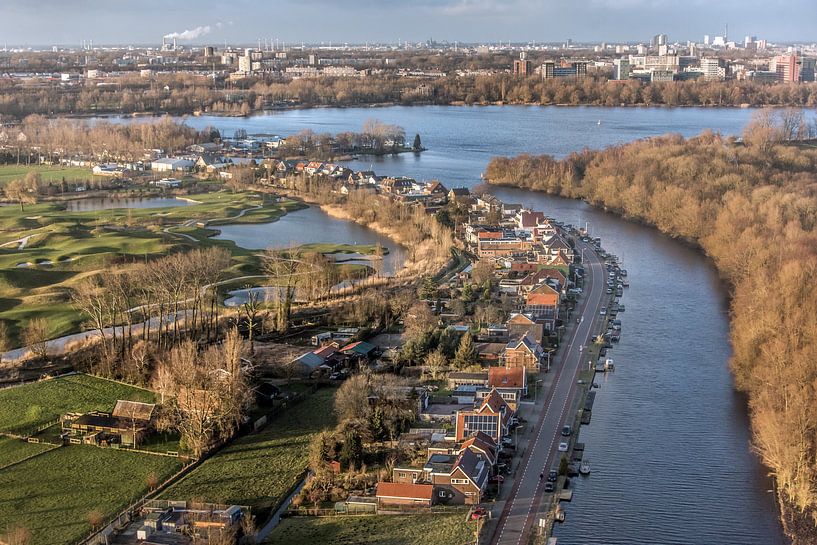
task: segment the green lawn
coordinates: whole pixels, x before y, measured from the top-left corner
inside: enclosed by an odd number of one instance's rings
[[[394,515],[331,517],[293,517],[284,519],[263,543],[267,545],[314,545],[318,544],[351,545],[462,545],[473,542],[475,529],[474,523],[466,522],[466,512],[440,514]]]
[[[162,256],[174,251],[195,247],[224,246],[234,257],[233,267],[226,273],[236,275],[255,274],[259,269],[259,259],[254,252],[239,247],[230,241],[218,241],[207,237],[215,231],[198,227],[182,227],[183,223],[190,221],[211,221],[217,224],[263,222],[274,221],[289,211],[305,207],[302,203],[290,200],[276,202],[267,195],[248,192],[217,191],[189,196],[197,203],[190,206],[155,208],[111,209],[95,211],[67,211],[64,202],[57,201],[28,205],[23,213],[17,206],[0,207],[0,244],[10,243],[0,248],[0,318],[9,326],[12,345],[19,345],[19,332],[28,319],[44,316],[48,323],[50,336],[54,337],[78,331],[83,319],[70,304],[70,295],[73,285],[88,274],[128,261]],[[17,240],[28,237],[25,248],[19,249]],[[0,170],[7,174],[20,171],[7,167]],[[192,234],[196,242],[174,233]],[[123,196],[138,196],[131,192],[117,192]],[[144,196],[155,196],[156,192],[145,192]],[[249,211],[239,217],[243,209]]]
[[[148,402],[155,402],[155,395],[150,391],[87,375],[77,374],[0,390],[0,430],[15,433],[27,433],[37,426],[54,419],[68,412],[111,411],[118,399]]]
[[[5,437],[0,437],[0,468],[56,447],[52,445],[39,443],[30,443],[17,439]]]
[[[60,182],[63,178],[67,181],[85,181],[93,179],[93,175],[90,168],[76,167],[66,167],[46,165],[0,165],[0,186],[4,185],[12,180],[24,178],[28,172],[34,171],[39,173],[43,182],[47,183],[51,182],[56,183]]]
[[[182,466],[175,458],[134,453],[88,446],[70,446],[58,448],[1,471],[0,476],[0,528],[19,524],[30,531],[33,538],[30,545],[67,545],[78,541],[92,529],[86,517],[91,511],[98,511],[106,521],[146,492],[148,475],[154,473],[161,479],[167,478]]]
[[[193,499],[221,503],[247,505],[253,507],[260,520],[264,520],[271,509],[281,501],[289,488],[297,482],[297,478],[308,465],[307,452],[310,439],[316,432],[335,425],[333,405],[335,389],[321,389],[282,413],[259,433],[242,437],[207,460],[183,479],[162,494],[162,498],[184,500]]]

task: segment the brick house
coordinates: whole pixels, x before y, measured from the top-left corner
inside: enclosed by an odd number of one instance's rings
[[[486,434],[493,440],[498,442],[502,437],[508,434],[510,421],[514,411],[494,388],[480,402],[475,409],[458,411],[456,415],[456,440],[461,441],[473,434],[480,431]]]
[[[540,344],[526,336],[512,340],[507,344],[501,361],[506,368],[516,368],[523,367],[532,370],[538,371],[545,357],[545,353]]]
[[[430,484],[415,484],[397,483],[379,482],[377,485],[376,497],[379,506],[401,506],[430,507],[434,501],[434,486]]]

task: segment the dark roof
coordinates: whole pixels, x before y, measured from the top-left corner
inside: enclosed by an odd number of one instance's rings
[[[129,419],[116,417],[105,414],[86,414],[81,416],[72,423],[72,426],[89,426],[99,428],[105,428],[127,430],[131,430],[133,426]],[[142,429],[142,427],[137,423],[137,429]]]

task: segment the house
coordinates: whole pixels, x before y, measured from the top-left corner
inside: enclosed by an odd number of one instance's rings
[[[523,396],[527,395],[527,368],[524,366],[510,368],[504,367],[493,367],[489,368],[489,373],[488,387],[477,392],[477,399],[479,399],[494,389],[512,408],[516,409]]]
[[[96,165],[92,168],[92,175],[115,177],[122,177],[125,173],[125,169],[119,165],[115,163],[108,163],[104,164],[100,164]]]
[[[509,432],[510,420],[514,412],[510,406],[494,388],[481,401],[480,405],[473,409],[457,411],[456,416],[456,430],[455,437],[457,441],[463,440],[474,433],[481,431],[497,442]]]
[[[499,448],[497,442],[483,432],[478,431],[461,443],[458,454],[465,450],[470,450],[480,458],[488,462],[489,466],[494,466],[497,461]]]
[[[195,162],[189,159],[168,157],[151,161],[151,169],[158,172],[178,172],[176,171],[187,172],[194,168]]]
[[[76,418],[66,417],[63,421],[63,429],[67,429],[72,435],[81,435],[83,444],[120,444],[125,446],[136,447],[148,433],[152,425],[155,404],[151,404],[124,400],[118,400],[112,413],[92,412],[84,414]]]
[[[486,460],[479,457],[473,450],[466,448],[456,455],[432,454],[424,466],[425,481],[431,483],[435,488],[435,500],[442,503],[474,505],[480,503],[491,473],[491,464]]]
[[[400,483],[378,482],[377,486],[376,495],[378,506],[402,506],[429,507],[433,504],[434,498],[434,486],[430,484],[422,484]]]
[[[538,212],[522,210],[515,216],[516,223],[516,227],[520,230],[532,231],[536,227],[546,221],[546,218],[543,212]]]
[[[464,204],[468,205],[472,204],[474,200],[470,193],[469,189],[466,187],[460,187],[456,188],[452,188],[449,192],[447,196],[449,201],[454,202],[458,204]]]
[[[482,343],[477,343],[476,346],[480,362],[488,366],[498,364],[506,345],[506,342],[486,342]]]
[[[525,297],[524,312],[530,315],[533,319],[542,320],[549,331],[554,331],[559,314],[559,309],[560,297],[558,292],[554,289],[546,284],[541,284],[527,293]]]
[[[355,357],[359,359],[371,359],[375,357],[378,347],[372,344],[364,341],[359,341],[346,345],[339,350],[346,355],[351,357]]]
[[[432,201],[439,203],[445,203],[447,200],[448,191],[443,184],[435,180],[428,184],[425,188],[424,192],[429,196]]]
[[[448,376],[448,387],[453,390],[461,386],[478,386],[487,387],[488,383],[488,375],[484,372],[450,372]]]
[[[544,322],[540,320],[535,320],[531,314],[519,313],[513,313],[507,322],[508,334],[510,338],[519,338],[527,336],[542,345],[544,339],[545,327]]]
[[[182,186],[182,181],[175,178],[164,178],[157,181],[151,181],[150,184],[151,185],[165,189],[177,188]]]
[[[511,341],[507,344],[501,359],[505,367],[510,368],[517,368],[522,367],[533,370],[538,371],[544,361],[545,353],[540,344],[534,341],[526,335],[522,337]]]

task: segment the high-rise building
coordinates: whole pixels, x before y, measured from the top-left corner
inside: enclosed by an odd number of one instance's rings
[[[726,71],[722,60],[718,58],[702,58],[700,62],[701,71],[705,80],[721,80],[725,79]]]
[[[252,71],[252,52],[249,48],[245,51],[245,55],[238,57],[238,72],[245,74],[250,74]]]
[[[708,35],[704,35],[704,44],[705,46],[709,46],[710,44],[710,36]]]
[[[524,77],[528,76],[532,74],[532,66],[531,61],[528,60],[525,52],[521,52],[519,59],[514,60],[513,65],[513,74],[516,76]]]
[[[630,79],[630,65],[629,60],[625,58],[619,59],[614,59],[614,80],[626,80]]]
[[[584,79],[587,75],[587,69],[588,61],[570,61],[564,60],[557,65],[554,61],[545,61],[541,67],[541,72],[543,79],[561,78]]]
[[[783,82],[792,83],[800,81],[800,62],[796,54],[791,54],[787,55],[782,55],[774,57],[770,64],[770,71],[776,73],[779,81]]]
[[[801,57],[800,72],[800,81],[805,82],[812,82],[817,81],[817,58],[809,57]]]

